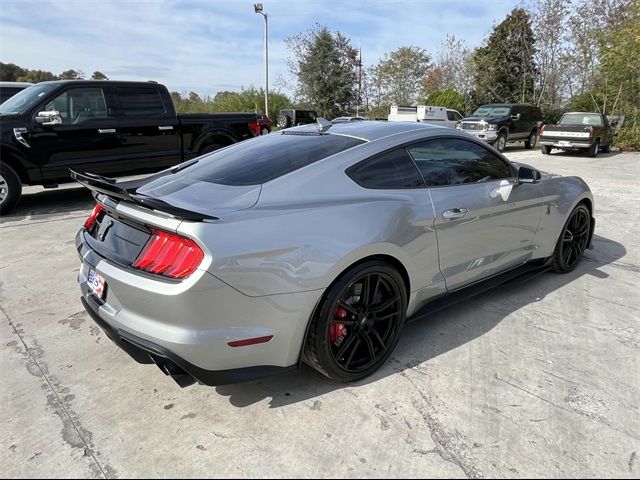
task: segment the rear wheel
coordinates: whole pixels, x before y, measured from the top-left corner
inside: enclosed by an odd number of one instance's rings
[[[552,147],[547,145],[542,145],[541,150],[542,154],[548,155],[551,153]]]
[[[277,124],[278,128],[282,129],[287,128],[291,126],[291,119],[286,115],[282,115],[278,117]]]
[[[308,364],[329,378],[341,382],[349,382],[361,379],[375,372],[389,357],[397,344],[405,324],[406,317],[407,297],[404,281],[397,271],[384,262],[370,261],[355,267],[340,278],[326,293],[312,320],[305,349],[305,358]]]
[[[22,186],[21,182],[16,172],[9,166],[4,164],[0,164],[0,214],[6,214],[14,208],[21,196]]]
[[[585,205],[581,204],[574,209],[566,223],[558,240],[553,257],[552,266],[553,270],[559,273],[568,273],[575,269],[580,261],[588,245],[591,227],[591,217],[588,209]]]
[[[536,130],[533,130],[530,134],[530,136],[525,140],[524,144],[526,149],[534,149],[536,145],[537,141],[537,134]]]
[[[589,157],[593,157],[594,158],[598,155],[600,144],[599,140],[598,142],[597,140],[587,151]]]
[[[602,152],[605,153],[609,153],[611,152],[612,142],[610,142],[604,147],[602,147]]]
[[[266,135],[270,133],[268,128],[267,127],[263,127],[261,130],[261,135]]]

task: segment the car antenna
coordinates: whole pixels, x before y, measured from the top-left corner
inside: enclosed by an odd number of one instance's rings
[[[320,134],[324,133],[330,128],[334,125],[333,124],[332,122],[322,117],[318,117],[317,120],[316,127],[318,131]]]

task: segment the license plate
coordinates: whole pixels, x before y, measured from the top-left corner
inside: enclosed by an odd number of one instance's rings
[[[95,294],[98,298],[103,299],[104,295],[106,291],[106,283],[104,278],[98,274],[91,268],[88,273],[87,281],[88,285],[90,291]]]
[[[559,141],[558,144],[560,146],[565,146],[569,147],[573,145],[572,144],[570,141]]]

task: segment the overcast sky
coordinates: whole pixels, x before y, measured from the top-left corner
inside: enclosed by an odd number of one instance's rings
[[[68,69],[79,69],[89,76],[98,69],[111,79],[134,80],[155,80],[168,86],[170,90],[195,91],[201,94],[212,94],[221,90],[239,90],[241,86],[262,86],[264,81],[263,17],[254,13],[253,1],[237,0],[28,0],[16,1],[0,0],[0,61],[28,68],[49,70],[56,74]],[[374,64],[385,53],[406,45],[421,46],[434,55],[447,33],[465,40],[469,47],[475,47],[485,39],[494,24],[500,21],[522,1],[510,0],[341,0],[263,0],[264,9],[269,15],[270,84],[274,86],[279,76],[288,77],[286,62],[289,53],[283,40],[288,36],[309,29],[317,22],[347,35],[355,47],[362,46],[364,65]]]

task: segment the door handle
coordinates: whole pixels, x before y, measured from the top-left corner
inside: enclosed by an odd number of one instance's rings
[[[160,126],[157,128],[161,131],[168,130],[173,130],[174,127],[172,126]]]
[[[444,219],[454,219],[463,217],[470,211],[466,208],[455,208],[444,211],[442,215]]]
[[[116,133],[116,129],[110,128],[108,129],[98,129],[98,133],[103,134],[105,134]]]

